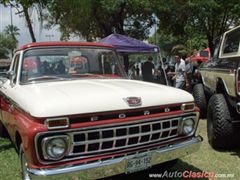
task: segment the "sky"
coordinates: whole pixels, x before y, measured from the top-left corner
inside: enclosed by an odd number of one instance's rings
[[[38,42],[43,41],[58,41],[60,40],[60,36],[61,34],[57,26],[54,27],[49,30],[42,28],[42,31],[41,29],[36,10],[33,10],[33,12],[30,12],[32,21],[33,29],[36,39]],[[30,43],[31,43],[31,39],[29,31],[25,20],[23,16],[21,17],[18,15],[16,15],[16,11],[17,12],[15,8],[12,8],[12,23],[20,29],[19,31],[20,35],[17,38],[19,42],[18,47],[25,44]],[[7,25],[11,24],[11,8],[9,7],[4,7],[1,3],[0,5],[0,33],[4,31],[4,29]],[[70,41],[83,41],[85,40],[78,38],[80,37],[72,37],[71,36]],[[154,27],[150,29],[150,37],[155,32],[155,28]]]
[[[33,24],[33,30],[35,34],[37,41],[59,41],[60,39],[60,35],[61,35],[58,29],[58,27],[54,27],[50,29],[52,30],[47,30],[43,28],[41,32],[41,30],[36,11],[35,9],[31,14],[31,16]],[[19,16],[20,15],[16,15],[16,9],[12,8],[12,21],[13,25],[17,26],[20,30],[19,32],[20,34],[17,38],[19,42],[18,46],[20,46],[27,43],[31,43],[31,39],[30,34],[28,30],[26,22],[24,18]],[[11,24],[11,11],[10,7],[4,7],[1,3],[0,5],[0,32],[3,32],[5,27],[10,24]],[[71,40],[74,41],[78,41],[81,39],[72,37]]]

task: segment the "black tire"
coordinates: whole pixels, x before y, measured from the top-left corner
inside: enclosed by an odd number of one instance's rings
[[[214,148],[217,149],[226,149],[233,148],[235,145],[233,124],[231,122],[231,118],[228,106],[224,97],[222,94],[214,94],[210,99],[208,107],[207,120],[207,132],[209,144]]]
[[[0,121],[0,137],[4,137],[4,128],[2,123]]]
[[[7,136],[8,135],[6,130],[4,126],[0,120],[0,137],[2,138],[6,138]]]
[[[206,97],[204,91],[203,84],[196,84],[193,89],[193,94],[195,101],[196,105],[200,108],[200,117],[201,119],[205,119],[206,118],[207,110],[207,102]]]
[[[27,171],[27,162],[25,156],[24,150],[23,149],[23,145],[21,144],[19,149],[19,153],[21,165],[21,169],[22,179],[25,180],[31,180],[31,179],[28,172]]]

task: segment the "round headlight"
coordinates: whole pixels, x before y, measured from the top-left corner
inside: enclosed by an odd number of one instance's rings
[[[67,140],[65,138],[57,137],[59,138],[55,138],[47,140],[45,144],[46,152],[45,152],[48,158],[51,159],[58,160],[56,159],[61,159],[65,154],[67,152],[68,146]]]
[[[182,132],[183,135],[188,135],[192,133],[194,129],[194,120],[192,119],[185,119],[184,121],[183,119]]]

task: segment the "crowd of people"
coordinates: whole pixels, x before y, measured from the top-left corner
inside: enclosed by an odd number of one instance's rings
[[[161,60],[159,63],[158,67],[156,68],[153,62],[153,59],[150,55],[147,60],[147,61],[143,62],[139,68],[139,64],[134,65],[135,76],[140,78],[140,73],[142,76],[142,80],[144,81],[151,82],[162,83],[161,79],[165,79],[164,72],[165,70],[167,81],[168,81],[168,85],[178,88],[186,90],[190,92],[192,92],[192,90],[195,79],[197,79],[197,69],[198,63],[194,64],[191,62],[190,58],[183,59],[180,55],[174,55],[175,63],[174,67],[169,66],[171,65],[163,66]]]

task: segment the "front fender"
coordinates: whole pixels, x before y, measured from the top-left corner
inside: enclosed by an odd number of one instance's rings
[[[18,111],[17,110],[14,114],[15,123],[14,130],[15,133],[14,134],[13,141],[16,146],[17,146],[18,143],[16,137],[17,133],[19,133],[21,140],[20,144],[21,143],[23,144],[23,148],[28,162],[34,164],[38,164],[38,163],[35,147],[34,140],[37,133],[47,131],[47,127],[44,124],[37,121],[32,117],[25,113]]]

